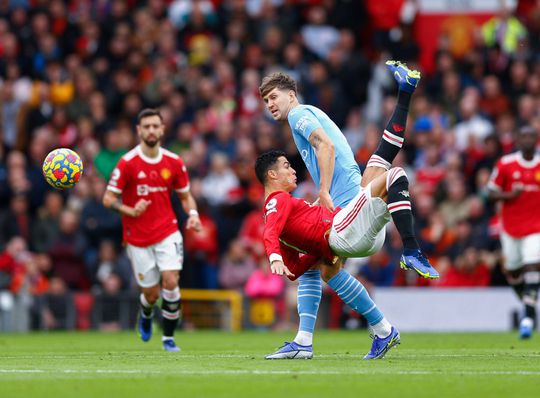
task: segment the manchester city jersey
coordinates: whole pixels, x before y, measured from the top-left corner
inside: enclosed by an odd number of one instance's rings
[[[318,128],[322,128],[332,141],[335,149],[335,161],[334,172],[330,189],[330,194],[335,206],[343,207],[349,203],[359,191],[361,179],[361,172],[354,158],[352,151],[343,134],[334,122],[322,111],[316,107],[308,105],[299,105],[291,110],[288,115],[288,121],[292,131],[293,138],[300,154],[318,189],[320,186],[320,172],[316,154],[314,149],[309,142],[309,137],[314,130]]]

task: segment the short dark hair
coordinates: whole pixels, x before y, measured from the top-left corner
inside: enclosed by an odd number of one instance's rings
[[[279,157],[286,157],[286,153],[280,150],[272,150],[262,154],[256,159],[255,166],[255,172],[258,179],[263,185],[266,183],[268,170],[275,166]]]
[[[137,124],[139,125],[142,119],[147,117],[154,116],[159,116],[160,120],[163,122],[163,118],[159,110],[154,108],[145,108],[138,113],[137,118]]]
[[[291,77],[285,73],[281,72],[276,72],[263,78],[261,85],[259,89],[260,96],[263,98],[271,91],[276,87],[281,90],[293,90],[296,94],[297,90],[297,85],[295,80]]]

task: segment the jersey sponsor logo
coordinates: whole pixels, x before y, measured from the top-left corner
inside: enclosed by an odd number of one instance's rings
[[[148,176],[144,173],[145,172],[141,170],[138,174],[137,177],[138,179],[142,179],[147,177]]]
[[[168,180],[171,176],[172,175],[171,171],[167,168],[162,168],[160,172],[161,177],[165,180]]]
[[[137,195],[140,196],[146,196],[150,193],[157,192],[164,192],[168,190],[167,187],[159,187],[161,186],[156,187],[150,186],[146,184],[139,184],[141,185],[137,185]]]

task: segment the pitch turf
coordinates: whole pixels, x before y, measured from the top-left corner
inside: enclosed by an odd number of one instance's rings
[[[74,333],[0,334],[0,398],[23,397],[111,397],[115,398],[156,397],[258,397],[332,397],[336,398],[357,397],[539,397],[540,377],[540,334],[528,341],[520,341],[515,334],[424,334],[402,333],[402,345],[390,351],[385,359],[377,361],[363,361],[362,356],[369,350],[370,342],[366,332],[318,331],[316,335],[315,359],[296,361],[287,360],[265,361],[263,357],[293,333],[257,332],[235,333],[198,331],[177,334],[177,340],[183,352],[176,354],[162,352],[158,335],[149,343],[140,342],[134,332],[118,333]]]

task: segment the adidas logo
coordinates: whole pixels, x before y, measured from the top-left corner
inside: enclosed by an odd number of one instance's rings
[[[145,171],[140,171],[137,176],[138,179],[142,179],[147,177],[147,175],[143,172]]]

